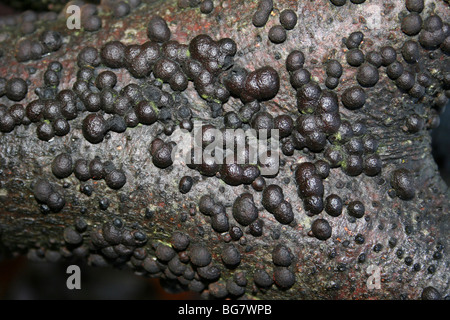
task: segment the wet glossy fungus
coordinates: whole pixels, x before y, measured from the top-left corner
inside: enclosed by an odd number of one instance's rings
[[[53,138],[55,133],[54,132],[53,125],[52,127],[51,123],[45,122],[41,122],[37,127],[36,129],[37,135],[39,139],[44,141],[48,141]]]
[[[114,169],[109,172],[105,175],[105,181],[109,188],[117,190],[121,188],[125,185],[126,181],[126,176],[124,172],[123,171]]]
[[[49,31],[44,31],[40,36],[39,40],[43,45],[45,50],[48,52],[56,51],[61,47],[62,43],[62,36],[59,32],[48,30]]]
[[[20,78],[12,78],[6,82],[5,89],[6,96],[11,100],[15,101],[19,101],[25,98],[28,91],[28,86],[25,80],[24,80]]]
[[[359,49],[355,49],[357,48],[353,49],[350,49],[346,54],[346,59],[347,63],[351,66],[356,67],[360,66],[365,60],[365,58],[363,52]]]
[[[233,204],[232,213],[235,220],[240,224],[244,226],[250,225],[252,223],[258,218],[258,211],[254,203],[252,198],[248,197],[249,194],[243,194],[237,198]]]
[[[269,66],[266,66],[249,73],[246,79],[245,86],[245,90],[247,94],[253,98],[252,100],[269,100],[275,97],[279,90],[280,86],[280,81],[278,73],[276,70]]]
[[[267,288],[270,287],[273,283],[272,277],[264,270],[260,269],[259,269],[255,271],[253,275],[253,279],[256,285],[263,288]]]
[[[120,68],[124,65],[125,55],[125,50],[126,46],[122,42],[118,41],[112,41],[105,44],[101,49],[100,55],[103,63],[107,66],[111,68]]]
[[[317,239],[322,240],[326,240],[331,237],[332,231],[332,229],[330,225],[327,220],[323,219],[317,219],[312,223],[311,230],[313,234]]]
[[[340,78],[342,76],[343,70],[342,66],[339,61],[332,59],[327,62],[326,72],[328,76],[336,78]]]
[[[424,0],[406,0],[405,3],[407,10],[411,12],[415,12],[420,13],[423,11],[424,7]]]
[[[197,244],[195,244],[190,246],[189,251],[190,260],[195,266],[199,267],[203,267],[209,265],[212,260],[211,254],[210,253],[205,246]]]
[[[223,262],[227,267],[231,268],[235,268],[241,261],[241,255],[238,249],[232,244],[228,244],[223,248],[221,256]]]
[[[391,64],[395,61],[397,56],[396,52],[394,48],[390,46],[385,46],[381,48],[380,52],[382,59],[382,64],[383,66],[387,66]]]
[[[354,86],[345,90],[341,97],[342,101],[342,102],[347,109],[354,110],[362,108],[364,106],[366,99],[366,94],[363,88],[362,88],[358,86]]]
[[[162,18],[159,16],[155,15],[150,18],[147,29],[147,34],[150,40],[162,43],[167,41],[170,40],[171,34],[171,32],[167,25],[166,21]]]
[[[335,194],[330,194],[332,195],[327,196],[325,200],[325,211],[330,215],[334,217],[341,215],[343,207],[343,202],[342,200],[339,196]]]
[[[73,170],[73,164],[72,159],[70,155],[66,153],[62,153],[55,157],[55,158],[52,163],[51,170],[52,168],[52,173],[58,178],[62,179],[67,177],[71,175]]]
[[[265,209],[269,211],[269,212],[273,212],[281,203],[284,199],[284,196],[281,187],[273,184],[268,186],[263,190],[262,197],[262,203]]]
[[[419,47],[418,43],[412,40],[407,40],[404,44],[402,48],[402,55],[405,61],[408,63],[412,64],[418,62],[420,55]]]
[[[283,200],[272,212],[276,220],[282,224],[290,224],[294,219],[294,215],[291,204],[287,201]]]
[[[414,198],[415,194],[415,189],[413,177],[410,171],[406,169],[402,168],[394,170],[391,176],[391,182],[390,180],[391,185],[395,190],[398,197],[403,200],[410,200]]]
[[[107,123],[101,115],[97,114],[91,114],[86,117],[83,121],[82,129],[84,137],[91,143],[95,144],[100,143],[103,139],[107,129]]]
[[[290,9],[286,9],[281,12],[280,17],[279,19],[282,26],[287,30],[292,30],[296,26],[298,19],[297,15],[294,11]]]
[[[364,64],[358,68],[357,76],[357,80],[360,85],[364,87],[373,87],[379,80],[379,76],[378,69],[374,66],[368,63]]]
[[[299,69],[303,67],[305,60],[304,54],[301,51],[297,50],[293,50],[288,56],[286,60],[286,67],[288,71],[292,72]]]
[[[192,187],[194,181],[192,177],[190,176],[185,176],[181,178],[179,184],[179,191],[184,194],[189,192]]]
[[[91,178],[91,174],[90,174],[88,161],[84,159],[79,159],[75,161],[74,168],[74,173],[77,179],[79,179],[81,181],[86,181],[90,179]]]
[[[214,9],[214,2],[211,0],[205,0],[201,3],[200,7],[200,11],[205,14],[207,14],[211,13]]]
[[[386,68],[386,72],[388,76],[391,80],[395,80],[399,78],[402,74],[404,70],[404,68],[402,64],[400,62],[396,61],[395,61]]]
[[[353,217],[357,218],[361,218],[364,216],[365,212],[365,207],[363,203],[360,201],[357,200],[350,202],[347,207],[348,214]]]
[[[382,162],[380,157],[376,154],[371,154],[373,155],[369,155],[364,158],[363,169],[364,173],[369,176],[374,176],[380,173],[382,168]]]
[[[404,17],[401,23],[401,28],[404,33],[409,36],[413,36],[418,34],[420,31],[422,27],[422,19],[420,15],[417,13],[413,12]]]
[[[293,88],[298,89],[305,85],[309,83],[311,79],[311,75],[309,71],[305,69],[301,68],[299,68],[291,73],[290,76],[290,82],[293,87]]]
[[[364,34],[360,31],[356,31],[356,32],[351,33],[348,38],[347,38],[345,43],[348,49],[354,49],[359,47],[364,38]]]

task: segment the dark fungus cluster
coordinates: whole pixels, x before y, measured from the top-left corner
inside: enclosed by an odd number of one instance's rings
[[[345,201],[337,194],[325,194],[324,183],[333,168],[340,168],[347,176],[376,176],[381,174],[383,164],[378,153],[379,139],[371,134],[363,121],[349,121],[339,111],[340,102],[347,110],[356,112],[366,104],[369,90],[379,82],[381,67],[401,91],[416,99],[430,93],[435,81],[429,72],[420,68],[419,63],[424,50],[449,54],[450,28],[436,13],[423,18],[423,0],[406,1],[407,14],[401,16],[401,30],[410,38],[398,51],[389,45],[366,53],[361,50],[365,35],[359,30],[345,38],[345,59],[350,68],[356,68],[355,81],[338,95],[334,90],[338,87],[344,71],[343,65],[334,58],[325,63],[325,89],[313,80],[305,65],[305,54],[300,50],[294,50],[288,55],[285,65],[291,85],[295,91],[298,112],[295,118],[287,112],[274,116],[264,108],[264,102],[275,98],[280,88],[280,76],[274,68],[268,65],[249,71],[232,61],[237,52],[236,42],[229,38],[216,40],[205,34],[196,35],[187,45],[171,39],[171,32],[165,20],[157,15],[150,16],[147,28],[148,41],[142,44],[125,44],[119,40],[107,42],[99,49],[89,46],[82,49],[77,56],[78,71],[72,88],[58,90],[63,69],[59,61],[50,62],[43,76],[44,86],[34,91],[39,98],[24,106],[18,103],[9,107],[0,104],[0,132],[10,132],[17,126],[35,124],[39,140],[49,141],[56,136],[66,136],[71,130],[70,122],[82,116],[81,132],[90,144],[99,144],[109,137],[109,132],[122,133],[139,125],[163,124],[163,134],[169,137],[177,126],[190,132],[193,127],[194,110],[183,95],[190,82],[211,110],[211,118],[223,118],[223,126],[208,124],[202,126],[201,147],[204,151],[213,141],[227,148],[226,128],[268,130],[268,136],[257,139],[270,138],[270,129],[279,129],[282,153],[289,158],[297,149],[318,158],[313,162],[305,161],[295,166],[295,182],[305,213],[310,216],[318,216],[324,211],[329,216],[314,218],[308,235],[324,242],[332,237],[333,230],[329,220],[340,217],[344,209],[353,220],[364,217],[366,210],[363,201],[356,199]],[[265,230],[263,217],[251,192],[244,192],[233,200],[230,216],[225,206],[210,195],[203,195],[194,206],[208,219],[214,231],[223,235],[219,257],[204,244],[193,239],[187,233],[173,232],[169,243],[154,242],[147,246],[147,234],[136,228],[127,228],[120,218],[91,227],[82,219],[64,230],[65,257],[88,258],[89,263],[99,266],[128,264],[143,274],[175,281],[184,288],[197,292],[207,291],[213,298],[240,297],[246,292],[248,284],[246,272],[239,270],[243,253],[237,244],[246,244],[246,235],[261,237]],[[282,187],[274,183],[266,184],[266,179],[277,178],[278,170],[266,175],[262,169],[274,169],[279,164],[272,161],[241,165],[236,159],[218,164],[215,158],[202,157],[202,163],[186,165],[206,177],[217,177],[230,186],[249,185],[256,191],[261,192],[262,205],[279,223],[288,227],[294,225],[295,215],[290,201],[285,199]],[[56,179],[66,179],[73,173],[79,181],[103,180],[110,189],[119,190],[126,184],[126,173],[98,157],[73,161],[69,153],[61,153],[52,161],[51,170]],[[258,289],[265,290],[274,284],[284,291],[295,284],[295,254],[286,245],[276,244],[272,250],[273,273],[261,266],[255,267],[251,278]],[[57,51],[64,45],[63,37],[59,32],[48,30],[41,33],[37,40],[22,39],[16,46],[16,59],[20,62],[41,59],[43,55]],[[33,184],[33,193],[43,213],[62,211],[65,204],[63,192],[46,180],[40,179]],[[153,164],[162,170],[173,165],[174,143],[155,135],[148,147]],[[392,171],[390,182],[396,196],[403,200],[411,200],[415,195],[413,173],[403,167]],[[286,40],[287,31],[296,28],[298,17],[294,10],[281,10],[278,24],[271,28],[268,35],[271,42],[281,44]],[[26,98],[29,84],[24,79],[12,77],[8,79],[0,78],[0,95],[16,103]],[[96,5],[86,4],[81,7],[83,29],[92,32],[99,31],[103,24]],[[265,27],[274,7],[273,0],[261,0],[252,18],[253,25],[258,28]],[[416,133],[426,127],[436,127],[439,118],[426,122],[418,113],[406,116],[404,130],[409,133]],[[124,17],[141,4],[139,0],[117,2],[111,8],[114,19]],[[180,0],[177,5],[183,9],[200,7],[201,13],[208,14],[214,10],[214,1]],[[34,33],[37,16],[29,12],[21,16],[23,34]],[[138,82],[121,86],[114,70],[126,69]],[[180,179],[178,187],[181,194],[188,194],[196,180],[187,174]],[[231,97],[239,99],[242,104],[239,110],[223,113],[223,106]],[[437,113],[442,110],[447,100],[444,92],[434,98]],[[440,294],[431,287],[423,289],[423,298],[434,298]],[[91,184],[82,184],[79,191],[89,196],[94,192]],[[448,96],[450,78],[447,73],[441,83]],[[99,208],[106,211],[109,206],[109,199],[99,199]],[[354,239],[356,244],[363,244],[366,238],[359,232]],[[226,282],[221,279],[222,271],[235,273]],[[34,254],[54,257],[56,253],[33,250]],[[346,0],[330,0],[334,6],[345,6]],[[223,132],[223,141],[216,141],[215,130]],[[378,243],[372,249],[379,253],[384,247]],[[248,146],[244,149],[244,158],[248,163],[249,151]],[[389,246],[394,249],[397,239],[389,239]],[[366,261],[364,252],[357,258],[360,263]],[[406,257],[405,264],[413,265],[412,257]],[[402,248],[397,250],[397,257],[403,258]],[[354,4],[363,4],[364,0],[350,0]],[[84,239],[89,237],[91,242],[87,244]]]

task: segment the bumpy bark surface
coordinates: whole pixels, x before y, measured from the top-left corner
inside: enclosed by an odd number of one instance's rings
[[[275,98],[261,103],[262,108],[274,116],[287,114],[295,120],[299,115],[295,90],[291,85],[284,61],[292,50],[301,50],[305,56],[305,67],[324,90],[326,61],[336,58],[343,67],[343,74],[335,91],[339,95],[339,116],[351,123],[365,122],[368,132],[380,143],[377,152],[382,161],[381,174],[350,176],[339,167],[331,169],[329,176],[323,180],[324,196],[337,193],[345,203],[341,216],[332,217],[323,210],[319,215],[308,215],[294,176],[296,164],[324,159],[324,151],[296,150],[292,156],[281,155],[281,166],[277,177],[265,179],[267,184],[281,185],[285,199],[292,205],[295,220],[287,225],[280,224],[262,205],[262,193],[247,185],[230,186],[217,177],[207,177],[185,166],[172,166],[161,170],[153,164],[148,147],[157,136],[168,142],[171,136],[165,136],[163,122],[129,128],[123,133],[111,132],[101,143],[92,144],[83,137],[82,124],[86,111],[70,122],[71,130],[67,135],[43,142],[36,135],[36,123],[18,126],[10,133],[0,133],[0,229],[1,249],[7,255],[27,254],[33,259],[84,259],[93,265],[127,265],[143,276],[162,277],[172,286],[199,291],[206,297],[239,297],[276,299],[421,299],[425,288],[432,287],[443,297],[449,294],[448,264],[449,194],[432,157],[429,129],[445,103],[445,78],[450,72],[450,58],[440,49],[426,49],[419,45],[419,61],[410,65],[402,59],[403,43],[420,36],[407,36],[401,29],[402,18],[408,13],[404,1],[369,1],[337,7],[327,0],[309,1],[276,0],[271,16],[263,28],[255,28],[251,22],[259,1],[226,0],[215,1],[215,11],[203,15],[198,8],[179,8],[176,1],[144,2],[125,17],[116,18],[106,11],[101,11],[102,27],[98,32],[67,30],[64,13],[55,21],[37,21],[38,30],[24,38],[35,39],[45,30],[56,30],[64,36],[61,48],[35,61],[17,62],[14,49],[22,37],[17,26],[5,27],[0,32],[1,63],[0,76],[6,78],[19,77],[29,81],[28,95],[20,103],[25,106],[36,98],[35,89],[43,86],[43,76],[50,61],[59,61],[63,66],[59,90],[73,87],[78,69],[76,56],[86,46],[100,48],[108,41],[118,40],[127,45],[148,42],[147,27],[151,15],[157,14],[166,20],[172,34],[171,39],[187,45],[198,34],[208,34],[215,40],[230,38],[238,44],[233,64],[251,71],[270,65],[280,75],[280,88]],[[386,66],[379,67],[379,82],[365,89],[367,100],[361,109],[351,111],[342,105],[341,96],[346,89],[359,84],[356,78],[358,68],[349,66],[346,61],[347,48],[342,40],[355,31],[362,31],[365,36],[360,48],[365,54],[391,45],[397,52],[397,60],[413,73],[429,71],[432,83],[421,98],[415,98],[400,89],[386,74]],[[80,159],[110,161],[126,174],[126,184],[118,190],[109,189],[104,180],[91,180],[83,184],[73,175],[61,180],[54,176],[51,168],[54,158],[61,153],[69,153],[73,160]],[[229,232],[217,232],[211,225],[211,218],[198,210],[200,197],[208,195],[225,207],[230,226],[240,226],[245,235],[237,241],[230,239]],[[246,192],[252,193],[263,228],[261,236],[235,221],[231,210],[236,198]],[[40,178],[47,180],[65,197],[65,207],[59,212],[43,213],[32,189]],[[187,99],[195,119],[223,128],[223,116],[212,118],[210,105],[197,93],[192,83],[180,94]],[[269,29],[278,23],[279,12],[290,7],[298,14],[297,27],[288,31],[286,42],[275,44],[268,40]],[[401,191],[390,183],[393,171],[406,168],[412,175],[414,199],[400,200]],[[445,22],[449,22],[450,12],[448,2],[426,0],[422,20],[435,13]],[[319,218],[326,219],[333,230],[330,238],[322,241],[310,234],[312,223]],[[174,253],[183,262],[177,261],[171,248],[171,238],[178,231],[190,236],[189,248]],[[191,261],[197,257],[190,249],[201,244],[212,256],[206,270]],[[126,69],[115,69],[119,88],[131,83],[143,84],[147,79],[135,79]],[[381,273],[381,289],[368,289],[368,266],[377,266]],[[240,253],[239,265],[231,267],[223,262],[225,249],[232,244]],[[405,129],[405,122],[411,114],[419,114],[426,124],[413,134]],[[347,211],[347,205],[356,199],[365,205],[364,218],[353,218]],[[286,267],[272,256],[274,249],[281,244],[291,251]],[[179,193],[179,180],[187,175],[194,177],[194,185],[187,194]],[[255,284],[255,275],[264,269],[274,282],[265,287]],[[238,111],[243,105],[239,98],[231,97],[223,106],[223,111]],[[119,241],[110,235],[110,241],[102,240],[113,224],[117,226]],[[80,192],[80,186],[92,184],[92,196]],[[220,276],[207,279],[213,265],[220,269]],[[105,210],[99,209],[100,199],[108,199],[111,205]],[[14,102],[3,96],[0,102],[10,107]],[[244,289],[243,295],[230,288],[237,285]],[[438,297],[427,289],[425,297]],[[295,283],[286,285],[293,274]]]

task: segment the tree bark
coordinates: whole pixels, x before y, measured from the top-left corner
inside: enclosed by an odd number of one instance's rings
[[[305,65],[315,81],[325,88],[327,59],[336,59],[342,64],[344,72],[335,91],[340,98],[346,89],[358,84],[356,76],[358,68],[347,65],[345,55],[348,50],[342,40],[353,32],[362,31],[365,36],[360,48],[363,52],[378,51],[384,46],[393,46],[406,71],[429,70],[433,83],[419,100],[400,90],[386,74],[385,67],[379,67],[380,79],[374,87],[365,88],[367,99],[362,109],[350,110],[339,104],[340,117],[353,124],[359,121],[365,122],[368,130],[379,142],[378,153],[382,161],[382,172],[374,177],[363,174],[351,177],[340,168],[332,168],[324,183],[325,195],[338,194],[346,206],[356,199],[364,203],[365,213],[362,219],[351,218],[345,208],[340,217],[331,217],[324,211],[317,216],[308,216],[294,177],[294,170],[298,163],[323,159],[323,153],[297,149],[293,156],[281,155],[282,162],[277,177],[266,179],[266,184],[278,184],[294,210],[295,221],[288,225],[281,224],[262,206],[262,194],[248,185],[230,186],[217,177],[207,177],[185,166],[172,166],[161,170],[153,164],[149,149],[150,143],[158,136],[170,141],[163,133],[164,125],[160,122],[128,129],[123,133],[112,133],[100,144],[92,144],[83,137],[82,121],[88,111],[70,122],[70,134],[47,141],[37,139],[35,124],[17,126],[11,133],[0,133],[0,223],[1,249],[4,255],[26,255],[37,260],[81,259],[93,265],[128,266],[144,276],[161,277],[168,286],[184,290],[197,289],[205,298],[222,297],[220,291],[227,287],[226,296],[271,299],[421,299],[425,288],[433,287],[443,297],[449,294],[448,264],[449,194],[431,155],[430,125],[446,103],[444,77],[450,73],[449,57],[441,49],[431,50],[419,46],[420,58],[416,64],[405,63],[402,57],[402,46],[407,40],[418,39],[402,33],[401,20],[408,12],[403,1],[369,1],[359,5],[351,3],[338,7],[327,1],[277,1],[267,24],[262,28],[253,27],[252,18],[259,1],[215,1],[215,11],[203,15],[198,8],[179,9],[176,1],[155,1],[143,3],[124,18],[115,18],[106,12],[101,14],[102,28],[97,32],[68,30],[63,12],[56,21],[39,22],[39,30],[25,38],[31,39],[44,30],[58,30],[64,37],[62,48],[36,61],[18,62],[13,49],[22,37],[17,27],[4,28],[0,34],[2,51],[0,75],[8,79],[15,76],[30,80],[27,97],[19,103],[25,105],[38,98],[33,90],[43,86],[43,76],[50,61],[59,61],[64,66],[58,90],[72,88],[78,70],[77,55],[87,45],[100,49],[107,41],[118,40],[127,45],[146,43],[149,15],[158,14],[167,21],[173,40],[186,44],[199,34],[208,34],[215,40],[230,37],[238,44],[233,64],[251,71],[269,65],[279,73],[281,86],[276,97],[261,104],[272,115],[288,114],[295,120],[298,114],[295,90],[290,84],[284,61],[292,50],[301,50],[305,55]],[[262,236],[255,236],[243,225],[244,237],[237,241],[230,240],[228,232],[215,232],[210,217],[199,212],[199,199],[206,194],[225,207],[230,225],[240,226],[233,217],[232,207],[237,197],[246,192],[251,193],[264,225]],[[69,153],[73,160],[80,159],[109,161],[126,173],[126,184],[119,190],[110,189],[103,180],[91,180],[83,184],[74,175],[61,179],[55,178],[51,168],[54,158],[61,153]],[[160,246],[171,247],[171,236],[178,231],[190,236],[189,248],[176,253],[182,259],[196,243],[206,247],[212,257],[212,264],[220,269],[220,278],[208,281],[191,262],[181,263],[192,270],[194,279],[175,274],[157,251]],[[65,205],[61,212],[43,213],[32,189],[39,178],[47,180],[64,196]],[[188,101],[195,118],[223,128],[223,117],[212,118],[208,103],[190,85],[182,94]],[[279,12],[290,7],[298,14],[298,25],[287,33],[287,40],[280,45],[268,40],[269,29],[278,23]],[[401,200],[390,182],[394,171],[403,168],[412,172],[415,197],[411,200]],[[121,238],[131,235],[131,239],[99,247],[97,238],[118,219],[123,223]],[[421,15],[424,20],[434,13],[449,23],[450,11],[448,3],[428,0]],[[319,218],[326,219],[332,228],[332,236],[325,242],[309,235],[313,221]],[[273,261],[273,249],[281,243],[291,251],[292,261],[288,267],[276,266]],[[237,248],[241,257],[239,265],[231,268],[223,263],[223,251],[230,243]],[[425,119],[426,125],[415,133],[405,131],[405,122],[413,112]],[[381,289],[369,289],[368,266],[374,266],[381,274]],[[229,288],[241,272],[247,281],[244,295],[232,295]],[[135,79],[124,69],[115,69],[119,87],[143,81]],[[264,289],[254,281],[256,270],[265,270],[274,283]],[[288,289],[283,288],[282,277],[273,274],[286,269],[295,275],[295,283]],[[187,194],[180,193],[178,186],[181,178],[187,175],[194,177],[194,185]],[[224,111],[238,111],[244,104],[237,98],[231,98],[223,107]],[[84,184],[92,185],[93,193],[89,196],[79,191]],[[82,242],[72,240],[70,230],[82,235]],[[101,210],[98,203],[107,198],[110,203],[107,209]],[[10,106],[15,103],[2,96],[0,103]],[[358,234],[364,236],[363,244],[354,240]],[[138,231],[146,236],[144,240],[136,240]],[[119,254],[121,244],[129,250]],[[29,66],[37,69],[36,73],[30,75]],[[149,271],[154,262],[160,269]],[[107,251],[117,249],[114,258]]]

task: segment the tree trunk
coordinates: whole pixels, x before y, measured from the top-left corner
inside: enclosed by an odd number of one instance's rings
[[[93,144],[86,140],[81,126],[89,111],[80,112],[77,118],[69,121],[71,129],[67,135],[44,141],[36,136],[37,123],[16,126],[12,132],[0,134],[0,226],[1,248],[5,255],[26,255],[37,260],[80,259],[97,266],[128,266],[144,276],[160,277],[171,287],[202,292],[202,297],[241,297],[271,299],[409,299],[446,297],[449,293],[448,264],[449,194],[432,157],[430,132],[447,102],[450,68],[448,53],[449,25],[438,27],[446,36],[447,47],[424,49],[419,35],[409,36],[402,32],[401,22],[408,12],[403,1],[386,2],[378,0],[334,6],[329,0],[307,1],[277,0],[266,26],[257,29],[251,22],[259,1],[230,0],[214,1],[215,9],[211,14],[202,14],[198,7],[180,8],[176,1],[145,1],[123,18],[116,18],[101,5],[102,28],[96,32],[67,29],[63,12],[56,21],[39,21],[37,30],[24,38],[35,39],[45,30],[56,30],[63,36],[62,47],[38,60],[17,62],[15,47],[22,36],[18,26],[4,27],[0,35],[1,59],[0,76],[7,80],[16,77],[29,80],[28,93],[23,101],[15,102],[4,95],[0,101],[9,107],[16,103],[27,105],[38,97],[34,89],[44,87],[44,73],[51,61],[59,61],[63,66],[58,91],[73,88],[78,69],[77,56],[86,45],[99,49],[109,41],[118,40],[127,45],[148,42],[147,29],[150,17],[156,13],[166,20],[171,32],[171,39],[187,45],[197,35],[206,34],[217,40],[230,37],[238,45],[233,64],[251,71],[267,66],[274,68],[280,76],[280,88],[273,99],[261,102],[261,108],[275,117],[284,113],[297,120],[298,114],[296,93],[285,65],[286,59],[293,50],[301,50],[306,58],[304,66],[324,91],[327,78],[326,67],[330,59],[338,60],[344,68],[339,84],[333,91],[338,94],[341,123],[346,119],[352,125],[365,122],[368,131],[360,140],[372,135],[378,143],[377,151],[382,163],[381,173],[352,175],[346,161],[332,168],[327,178],[322,179],[325,191],[322,200],[332,194],[338,195],[345,205],[341,216],[333,217],[324,210],[315,215],[308,212],[295,178],[295,168],[300,163],[327,159],[323,150],[315,152],[302,147],[291,156],[282,154],[278,175],[264,178],[267,185],[279,185],[293,210],[295,220],[287,224],[280,223],[262,202],[262,193],[247,184],[229,185],[219,175],[208,177],[184,165],[173,165],[161,170],[156,166],[149,150],[151,142],[158,137],[168,142],[167,121],[130,127],[123,133],[109,132],[103,141]],[[359,47],[367,60],[371,51],[380,52],[385,45],[396,49],[397,59],[419,82],[421,72],[428,71],[430,84],[422,87],[426,92],[419,98],[388,77],[385,66],[378,66],[379,80],[374,86],[365,87],[366,101],[362,108],[353,110],[342,105],[345,89],[358,86],[358,68],[347,64],[345,38],[359,30],[365,35]],[[126,175],[126,184],[118,190],[110,188],[103,179],[82,182],[74,175],[59,180],[52,172],[53,159],[61,153],[68,153],[74,162],[78,159],[109,161]],[[197,92],[192,83],[180,95],[187,99],[194,119],[223,128],[223,116],[211,117],[211,102]],[[232,210],[236,199],[244,193],[250,193],[258,210],[258,221],[263,222],[262,234],[258,234],[257,225],[246,226],[236,220]],[[269,28],[279,24],[280,11],[291,8],[299,15],[296,28],[287,31],[287,40],[275,45],[268,38]],[[203,214],[199,208],[200,197],[210,195],[216,204],[225,206],[229,227],[224,233],[216,231],[214,217]],[[36,199],[35,186],[42,180],[48,181],[65,200],[64,208],[57,212]],[[429,0],[420,14],[425,28],[433,28],[425,20],[436,13],[445,22],[450,20],[449,4],[439,0]],[[125,68],[113,69],[117,76],[117,89],[132,83],[142,85],[153,78],[135,79]],[[324,240],[310,229],[317,219],[325,219],[333,231],[328,239]],[[419,59],[408,64],[404,45],[409,39],[418,42]],[[239,111],[244,104],[238,97],[231,97],[222,107],[223,112]],[[179,192],[179,180],[185,176],[193,176],[193,188],[187,193]],[[350,203],[357,200],[365,205],[363,218],[351,216]],[[190,237],[190,244],[185,248],[172,237],[177,231]],[[404,169],[411,176],[402,181],[411,186],[392,180]],[[238,240],[233,240],[231,226],[239,227],[245,234]],[[238,250],[240,257],[234,265],[226,259],[232,259],[231,246]],[[380,288],[372,288],[370,284],[378,272],[380,276]],[[414,128],[412,115],[418,115],[424,124]],[[202,267],[202,248],[212,257]],[[289,251],[288,258],[279,251],[280,245]],[[263,275],[267,275],[270,281],[264,286]],[[162,90],[173,92],[167,83]],[[96,73],[110,68],[96,67]],[[333,145],[330,138],[326,147]]]

